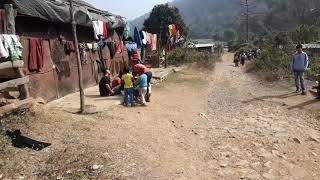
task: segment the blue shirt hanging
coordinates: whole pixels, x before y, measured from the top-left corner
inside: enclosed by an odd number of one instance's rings
[[[142,46],[142,42],[139,31],[138,31],[137,27],[135,27],[134,32],[134,39],[137,45],[137,47],[139,50]]]
[[[128,22],[127,21],[124,31],[124,39],[128,39],[130,36],[130,26]]]

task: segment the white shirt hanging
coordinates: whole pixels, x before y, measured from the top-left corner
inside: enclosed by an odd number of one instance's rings
[[[93,21],[94,35],[96,39],[100,39],[98,37],[99,35],[103,35],[103,21]]]
[[[9,57],[9,53],[8,48],[5,48],[4,43],[4,39],[2,35],[0,37],[0,58],[8,58]]]

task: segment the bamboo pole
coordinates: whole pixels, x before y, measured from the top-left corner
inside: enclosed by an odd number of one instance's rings
[[[81,63],[79,47],[76,28],[76,23],[74,17],[74,11],[73,4],[73,0],[69,0],[70,4],[70,14],[72,26],[72,30],[74,38],[74,42],[76,51],[77,62],[78,68],[79,86],[80,92],[80,113],[84,113],[84,97],[83,80],[82,65]]]

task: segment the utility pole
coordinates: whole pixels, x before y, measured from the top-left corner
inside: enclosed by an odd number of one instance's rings
[[[76,23],[74,17],[74,11],[73,4],[73,0],[69,0],[70,4],[70,13],[72,28],[72,30],[74,38],[74,43],[76,51],[77,62],[78,68],[79,85],[80,93],[80,113],[83,113],[84,111],[84,98],[83,81],[82,66],[80,57],[80,53],[79,48],[77,34],[76,27]]]
[[[246,31],[245,29],[246,37],[246,41],[249,42],[250,36],[249,37],[250,33],[250,17],[252,14],[253,13],[252,10],[255,6],[256,2],[256,0],[240,0],[240,5],[243,7],[241,15],[242,15],[242,21],[245,21]]]
[[[247,29],[246,27],[247,42],[249,42],[249,7],[248,0],[246,0],[245,4],[246,2],[245,7],[246,5],[246,25]]]

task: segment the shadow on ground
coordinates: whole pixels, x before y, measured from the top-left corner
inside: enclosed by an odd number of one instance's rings
[[[319,102],[319,100],[317,99],[312,99],[314,100],[310,100],[299,104],[294,106],[289,107],[288,109],[290,110],[299,108],[300,109],[301,109],[306,106]]]
[[[287,93],[279,95],[271,96],[264,96],[258,97],[244,101],[242,101],[242,103],[246,103],[245,104],[257,101],[262,101],[268,99],[274,99],[272,98],[279,99],[286,99],[292,97],[293,97],[300,95],[294,92],[292,93]]]
[[[287,99],[291,97],[295,97],[301,95],[294,92],[290,93],[287,93],[279,95],[269,96],[264,96],[258,97],[244,101],[241,102],[247,104],[249,103],[257,101],[263,101],[269,99]],[[320,102],[319,99],[314,99],[292,106],[291,105],[288,109],[290,110],[295,109],[300,109],[304,108],[304,107],[315,103]],[[310,92],[314,95],[314,92]]]

